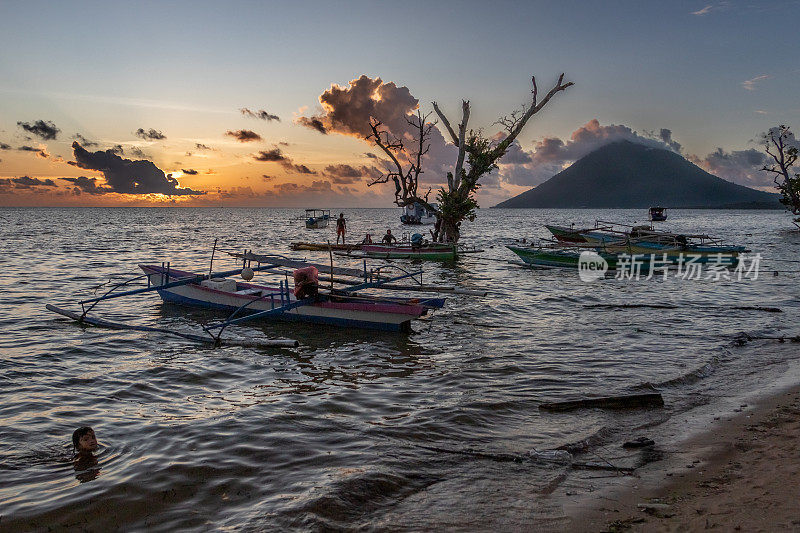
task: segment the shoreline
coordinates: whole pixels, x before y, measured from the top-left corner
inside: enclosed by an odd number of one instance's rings
[[[731,413],[718,415],[705,431],[676,444],[676,450],[666,453],[664,459],[644,466],[637,470],[637,477],[628,478],[586,497],[568,502],[564,507],[567,522],[562,529],[567,531],[689,531],[708,529],[753,531],[800,530],[800,508],[797,504],[800,467],[797,443],[800,439],[800,383],[758,398],[752,405],[743,403]]]

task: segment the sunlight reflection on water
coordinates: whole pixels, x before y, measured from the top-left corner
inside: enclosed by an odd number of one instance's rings
[[[432,451],[429,447],[515,454],[572,443],[596,434],[608,442],[639,425],[651,423],[745,386],[753,389],[783,370],[795,352],[764,342],[733,346],[736,333],[797,335],[798,314],[796,274],[765,275],[753,282],[659,281],[582,283],[574,272],[529,270],[504,262],[516,258],[503,246],[516,238],[546,237],[542,222],[590,224],[597,218],[633,222],[647,213],[633,210],[481,210],[475,223],[465,225],[465,240],[486,250],[450,265],[425,264],[424,282],[489,288],[486,299],[456,295],[408,336],[276,322],[231,327],[231,335],[298,338],[302,346],[291,350],[211,349],[147,333],[82,328],[45,311],[45,302],[76,309],[75,302],[114,275],[138,275],[137,263],[169,261],[176,268],[206,270],[215,237],[221,250],[278,252],[327,262],[327,254],[287,252],[290,241],[333,238],[333,228],[310,233],[295,220],[300,209],[3,209],[0,233],[7,251],[0,259],[0,332],[1,367],[0,512],[7,527],[43,527],[51,524],[136,528],[281,527],[409,526],[409,516],[435,516],[480,489],[464,488],[473,479],[494,486],[501,478],[511,491],[539,490],[557,475],[552,470],[528,467],[518,472],[505,465]],[[800,235],[785,228],[789,221],[782,212],[674,211],[665,227],[684,232],[700,230],[761,252],[769,269],[796,270],[796,265],[774,261],[797,258]],[[630,392],[649,383],[658,386],[669,403],[665,411],[618,414],[590,411],[566,415],[539,414],[539,403],[579,395]],[[100,304],[100,316],[194,331],[216,315],[163,304],[152,294]],[[75,427],[92,424],[106,449],[100,455],[100,477],[78,484],[73,467],[47,451],[66,443]],[[390,228],[401,233],[396,209],[346,209],[352,238]],[[235,261],[218,252],[215,268],[232,268]],[[780,314],[738,308],[778,306]],[[653,307],[624,307],[643,302],[661,304]]]

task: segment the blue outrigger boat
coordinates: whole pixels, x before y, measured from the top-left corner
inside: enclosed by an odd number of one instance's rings
[[[464,291],[452,286],[421,285],[421,271],[407,271],[395,266],[385,265],[368,271],[364,261],[364,269],[345,268],[314,264],[278,256],[266,256],[246,252],[229,254],[242,260],[240,268],[215,272],[209,267],[208,274],[172,269],[169,263],[140,265],[144,275],[117,283],[101,296],[81,300],[79,313],[48,304],[47,309],[82,323],[110,328],[153,332],[180,337],[197,342],[251,346],[297,346],[297,341],[289,339],[270,339],[254,341],[221,340],[222,332],[229,326],[258,319],[299,321],[325,325],[409,332],[410,322],[444,306],[445,298],[391,297],[375,294],[374,290],[398,290],[406,292],[469,293],[474,294],[478,291]],[[98,303],[116,298],[141,294],[156,291],[164,301],[187,306],[221,310],[228,314],[227,319],[202,327],[207,336],[155,327],[110,321],[88,315]],[[264,272],[281,276],[278,286],[251,282],[255,272]],[[127,290],[131,283],[146,280],[147,287]],[[289,275],[294,277],[294,287],[290,288],[288,279]],[[386,268],[400,272],[394,275],[387,275]],[[329,273],[329,278],[318,277],[318,272]],[[396,284],[399,280],[414,281],[405,285]],[[243,281],[234,280],[232,276],[241,276]],[[320,286],[320,281],[325,281],[325,287]]]
[[[738,258],[739,254],[748,252],[747,247],[721,244],[719,240],[704,234],[679,234],[656,230],[651,226],[630,226],[598,220],[593,228],[579,228],[551,225],[544,225],[558,241],[565,245],[594,247],[605,252],[636,254],[657,254],[666,253],[677,256],[681,254],[702,256],[704,262],[714,258],[720,254],[725,257]]]

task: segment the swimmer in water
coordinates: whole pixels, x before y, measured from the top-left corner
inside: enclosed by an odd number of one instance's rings
[[[74,468],[77,473],[76,477],[81,483],[93,480],[100,474],[100,469],[96,467],[99,459],[92,453],[98,449],[98,443],[94,431],[91,427],[85,426],[77,429],[72,436],[72,441],[75,453],[74,464]]]
[[[72,436],[73,447],[77,455],[91,455],[98,447],[98,443],[94,431],[91,427],[85,426],[77,429]]]

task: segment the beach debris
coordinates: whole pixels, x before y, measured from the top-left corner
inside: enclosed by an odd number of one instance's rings
[[[580,399],[548,403],[544,403],[539,406],[540,410],[561,412],[584,408],[626,409],[633,408],[664,407],[663,396],[659,393],[644,393],[640,394]]]
[[[437,452],[468,456],[491,461],[522,463],[528,461],[541,464],[542,463],[565,466],[580,470],[593,470],[612,471],[627,475],[632,474],[636,468],[616,466],[604,459],[605,463],[597,462],[578,462],[573,460],[573,456],[568,452],[559,449],[542,451],[533,450],[527,454],[523,455],[503,453],[491,453],[468,449],[452,449],[418,444],[417,447]]]
[[[633,440],[625,442],[622,446],[624,448],[638,448],[647,447],[655,445],[655,443],[653,440],[643,436],[641,436]]]
[[[771,340],[776,341],[779,343],[784,343],[788,341],[794,343],[800,343],[800,335],[788,337],[784,336],[753,336],[743,332],[741,332],[734,337],[733,344],[736,346],[742,346],[749,342],[756,340]]]
[[[606,531],[610,533],[614,533],[626,531],[630,529],[635,525],[645,523],[646,519],[642,518],[630,517],[629,518],[617,520],[608,523]]]
[[[527,453],[531,459],[536,462],[563,464],[568,465],[573,462],[573,456],[568,451],[559,449],[540,451],[534,449]]]
[[[668,513],[671,509],[671,505],[660,503],[640,503],[636,505],[639,510],[651,515],[655,516],[664,517],[668,517],[673,515]]]
[[[750,310],[767,312],[772,313],[779,313],[783,312],[782,309],[774,307],[758,306],[734,306],[733,309],[740,310]]]

